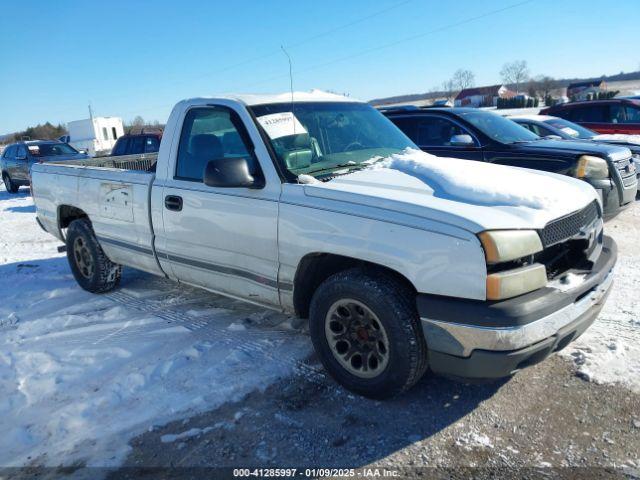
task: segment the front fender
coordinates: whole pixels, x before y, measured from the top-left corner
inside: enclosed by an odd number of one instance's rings
[[[356,215],[285,203],[280,206],[279,229],[280,283],[293,283],[297,267],[302,258],[311,253],[328,253],[357,259],[380,265],[395,271],[407,278],[418,292],[463,298],[484,300],[486,296],[486,265],[483,250],[477,237],[472,233],[459,229],[453,234],[380,220],[360,217]]]

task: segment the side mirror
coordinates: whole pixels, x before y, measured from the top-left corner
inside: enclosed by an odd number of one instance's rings
[[[475,143],[473,139],[470,135],[466,134],[461,134],[457,135],[453,135],[450,140],[450,145],[460,147],[474,147]]]
[[[562,140],[563,138],[561,136],[553,134],[551,134],[543,137],[543,138],[553,140]]]
[[[242,188],[259,189],[264,187],[264,179],[258,177],[254,177],[250,172],[249,164],[246,158],[238,157],[231,157],[229,158],[222,158],[209,161],[205,167],[204,176],[204,184],[211,187],[226,188]]]

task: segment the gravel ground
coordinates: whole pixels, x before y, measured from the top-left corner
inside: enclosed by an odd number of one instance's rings
[[[638,359],[630,356],[621,358],[596,355],[591,358],[595,375],[585,375],[584,361],[576,361],[576,354],[599,342],[608,345],[619,328],[625,349],[633,348],[638,334],[638,311],[633,311],[619,320],[615,314],[638,305],[633,296],[612,295],[600,326],[594,324],[590,339],[585,335],[564,356],[556,355],[500,383],[469,385],[427,375],[414,389],[399,398],[382,403],[354,396],[325,376],[314,357],[309,359],[309,371],[320,373],[286,378],[262,391],[254,391],[238,402],[228,403],[215,410],[163,426],[154,426],[131,442],[132,450],[123,467],[113,476],[140,474],[140,466],[148,469],[172,467],[173,476],[194,476],[190,468],[205,467],[195,477],[215,474],[209,467],[303,467],[386,468],[403,476],[416,476],[496,478],[539,478],[543,476],[571,478],[640,478],[640,397],[637,380],[625,378],[636,375]],[[637,250],[631,238],[637,229],[640,204],[635,205],[605,227],[619,241],[621,259],[617,273],[625,290],[639,283]],[[618,369],[617,376],[606,376],[609,367]],[[626,364],[627,376],[619,374]]]
[[[284,380],[262,392],[254,392],[240,402],[227,404],[217,410],[155,429],[135,439],[125,467],[328,467],[382,467],[406,473],[419,473],[420,467],[508,469],[523,474],[521,468],[579,467],[590,473],[604,473],[594,467],[608,467],[611,474],[640,473],[640,396],[620,387],[598,385],[581,380],[569,363],[556,356],[522,372],[509,381],[495,384],[467,385],[430,375],[406,395],[387,402],[371,401],[352,395],[329,380]],[[182,432],[184,438],[174,438]]]

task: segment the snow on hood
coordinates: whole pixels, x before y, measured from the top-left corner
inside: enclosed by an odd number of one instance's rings
[[[640,135],[622,134],[601,134],[594,137],[593,136],[593,140],[599,141],[610,142],[615,142],[633,144],[640,146]]]
[[[373,168],[391,168],[416,177],[428,184],[438,194],[463,202],[491,206],[522,206],[540,210],[551,208],[559,202],[569,203],[574,211],[581,208],[590,200],[588,195],[567,195],[567,183],[564,177],[558,176],[539,175],[537,171],[481,162],[449,158],[445,159],[414,149],[407,149],[401,154],[394,154]]]
[[[581,209],[598,197],[594,189],[585,182],[568,177],[540,171],[451,158],[437,157],[418,150],[408,149],[376,163],[369,168],[338,177],[328,182],[304,185],[306,194],[312,196],[364,204],[401,212],[445,221],[476,232],[485,229],[514,228],[541,228],[550,221]]]

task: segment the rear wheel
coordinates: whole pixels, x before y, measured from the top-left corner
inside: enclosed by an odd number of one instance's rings
[[[381,399],[390,397],[409,389],[421,378],[427,367],[427,350],[415,305],[414,294],[399,281],[382,273],[353,269],[333,275],[320,285],[313,297],[310,310],[310,330],[315,349],[325,367],[332,377],[346,388],[364,396]]]
[[[78,284],[84,289],[93,293],[102,293],[113,289],[118,285],[121,277],[121,265],[115,263],[108,259],[97,240],[90,223],[86,218],[75,220],[68,227],[66,240],[67,246],[67,257],[73,274]]]
[[[6,190],[10,193],[17,193],[19,189],[19,186],[12,181],[10,177],[7,173],[3,173],[3,180]]]

